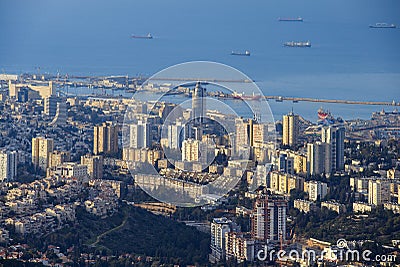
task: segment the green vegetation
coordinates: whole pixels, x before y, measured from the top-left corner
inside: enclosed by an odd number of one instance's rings
[[[384,210],[383,207],[378,207],[366,216],[362,216],[345,214],[338,215],[337,213],[324,208],[317,212],[312,212],[305,214],[294,209],[290,209],[290,213],[295,219],[294,223],[295,233],[307,237],[311,237],[334,243],[340,238],[343,238],[347,240],[372,240],[381,244],[390,245],[392,239],[400,239],[400,216],[396,215],[392,211]]]
[[[198,231],[194,228],[185,225],[164,217],[155,215],[142,209],[126,205],[123,205],[119,212],[110,217],[103,219],[90,214],[81,208],[77,208],[77,224],[72,227],[68,227],[44,237],[43,240],[30,240],[33,242],[44,245],[44,250],[49,244],[59,246],[62,251],[73,246],[75,247],[76,254],[81,253],[93,253],[97,255],[119,255],[127,253],[139,256],[150,256],[156,258],[160,263],[179,264],[204,264],[208,262],[209,244],[209,235]]]
[[[24,262],[12,259],[0,259],[0,267],[34,267],[43,266],[43,264],[39,263]]]

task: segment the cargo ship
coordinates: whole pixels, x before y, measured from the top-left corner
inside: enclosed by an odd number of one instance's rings
[[[153,39],[153,36],[149,33],[146,35],[133,35],[130,37],[137,39]]]
[[[242,56],[250,56],[250,51],[246,50],[243,54],[243,52],[236,52],[232,51],[231,54],[231,55]]]
[[[317,113],[319,120],[324,120],[330,115],[329,111],[325,111],[322,107],[319,109],[318,109]]]
[[[377,24],[369,25],[369,28],[396,28],[396,25],[395,24],[381,23],[375,23]]]
[[[289,42],[285,42],[284,45],[286,47],[311,47],[311,43],[310,41],[304,42],[299,42],[291,41]]]
[[[254,94],[254,91],[252,95],[246,95],[243,93],[232,92],[234,93],[232,95],[234,99],[251,100],[260,100],[262,96],[258,94],[259,95]]]
[[[278,21],[291,22],[303,22],[303,18],[299,17],[295,18],[278,18]]]

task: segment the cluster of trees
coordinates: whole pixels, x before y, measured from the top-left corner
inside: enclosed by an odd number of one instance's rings
[[[182,265],[193,264],[204,264],[208,262],[209,246],[210,236],[186,225],[161,216],[157,216],[142,209],[126,205],[123,205],[120,211],[112,216],[104,219],[95,216],[88,213],[82,208],[77,208],[77,221],[76,225],[65,228],[42,238],[40,240],[32,238],[29,241],[33,247],[41,247],[44,251],[49,244],[59,246],[63,252],[68,248],[74,247],[74,257],[77,262],[80,254],[81,253],[93,253],[99,255],[113,255],[117,256],[125,253],[140,256],[149,256],[153,257],[163,264],[178,264]],[[110,232],[98,238],[99,236],[108,231]]]
[[[339,238],[343,238],[347,240],[371,240],[381,244],[391,245],[391,239],[400,239],[400,217],[392,212],[384,209],[383,206],[379,206],[366,216],[362,216],[354,215],[350,216],[347,214],[337,214],[336,212],[323,208],[317,212],[310,212],[306,214],[295,209],[291,209],[289,213],[294,219],[293,225],[295,233],[307,237],[311,237],[335,243]]]

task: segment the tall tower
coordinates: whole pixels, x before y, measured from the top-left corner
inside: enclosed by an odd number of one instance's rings
[[[283,116],[283,145],[293,146],[297,144],[298,140],[299,130],[299,116],[294,114],[293,111]]]
[[[286,240],[286,217],[287,203],[283,197],[277,196],[268,195],[258,198],[255,202],[251,218],[251,228],[252,238],[263,241]]]
[[[368,185],[368,203],[370,204],[377,205],[381,205],[382,203],[390,201],[390,182],[384,179],[379,179],[377,180],[369,180]]]
[[[59,102],[59,98],[58,97],[54,95],[49,95],[51,96],[48,96],[43,99],[44,105],[44,114],[51,117],[55,116],[57,108],[57,103]]]
[[[0,151],[0,182],[9,181],[13,181],[17,174],[17,152],[15,151]]]
[[[60,99],[60,103],[59,101],[57,104],[55,116],[50,125],[65,125],[67,121],[67,108],[65,99]]]
[[[233,222],[225,217],[219,218],[214,218],[211,224],[211,240],[210,249],[211,247],[210,262],[214,263],[219,261],[225,259],[226,253],[226,233],[232,232],[236,232],[238,230],[238,226]]]
[[[203,121],[204,116],[205,118],[206,112],[205,98],[206,96],[206,89],[201,86],[200,82],[197,82],[197,83],[194,90],[192,98],[192,119],[194,122],[195,126],[200,126],[201,128]]]
[[[130,147],[133,148],[143,148],[148,147],[151,145],[150,138],[150,124],[146,122],[142,121],[138,121],[137,123],[130,125]]]
[[[332,125],[332,126],[323,127],[322,129],[321,136],[322,142],[330,144],[331,167],[332,171],[339,171],[344,169],[344,148],[345,128],[342,126],[336,126]]]
[[[50,161],[50,155],[53,151],[54,143],[53,139],[48,139],[40,137],[36,138],[32,138],[32,162],[35,167],[40,169],[46,171],[47,167],[49,167]]]
[[[88,155],[81,156],[81,165],[86,165],[88,174],[91,179],[102,179],[103,177],[103,156],[100,155],[96,156],[90,155],[86,154]]]
[[[330,152],[331,148],[330,144],[326,143],[318,142],[314,142],[316,143],[311,143],[307,144],[307,169],[308,173],[312,175],[316,175],[324,173],[326,174],[330,174],[332,170],[332,161]]]
[[[94,129],[94,146],[93,150],[94,154],[109,153],[117,153],[118,151],[118,126],[113,123],[109,121],[104,123],[100,126],[95,126]]]

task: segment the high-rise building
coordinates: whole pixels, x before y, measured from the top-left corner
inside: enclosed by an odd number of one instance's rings
[[[18,165],[17,156],[17,152],[15,151],[8,151],[2,150],[4,151],[0,151],[0,182],[10,181],[14,180],[17,174],[17,163]]]
[[[169,148],[174,149],[178,149],[181,147],[182,141],[184,138],[184,126],[182,126],[182,124],[177,122],[177,123],[172,125],[168,125],[167,132],[168,141],[167,144]]]
[[[151,145],[150,136],[150,124],[144,121],[139,120],[137,123],[130,125],[130,147],[133,148],[145,148],[150,146]]]
[[[390,183],[389,181],[385,179],[380,179],[374,180],[370,179],[368,183],[368,203],[371,204],[376,205],[380,205],[386,202],[390,201]]]
[[[317,175],[325,173],[326,174],[330,174],[332,170],[331,167],[332,167],[330,149],[331,144],[319,142],[314,142],[316,143],[311,143],[307,144],[307,170],[310,175]]]
[[[23,103],[28,101],[29,99],[29,88],[21,87],[23,88],[20,88],[17,94],[17,102]]]
[[[333,125],[327,126],[322,128],[321,136],[322,142],[330,144],[331,169],[333,171],[339,171],[344,169],[344,148],[345,128],[342,126],[338,126]]]
[[[67,109],[66,100],[60,97],[59,102],[57,102],[55,115],[50,125],[56,125],[61,126],[66,124],[67,120]]]
[[[103,153],[109,153],[113,154],[118,152],[118,126],[116,125],[112,122],[106,122],[102,124],[102,125],[94,127],[94,146],[93,151],[95,155]]]
[[[53,151],[54,144],[53,139],[47,139],[42,137],[32,138],[32,162],[36,169],[37,168],[45,171],[49,166],[50,160],[50,155]]]
[[[268,142],[268,125],[264,123],[261,123],[257,124],[253,124],[253,145],[258,144],[264,144]]]
[[[201,156],[200,145],[201,147],[201,141],[193,139],[186,139],[188,140],[184,140],[182,146],[182,161],[191,161],[189,162],[195,161],[199,161]]]
[[[206,114],[206,99],[205,101],[206,94],[206,89],[201,86],[200,82],[198,82],[195,87],[192,97],[192,119],[195,124],[196,125],[200,125],[202,124]]]
[[[225,242],[226,260],[235,259],[237,262],[254,261],[255,257],[255,242],[248,233],[236,232],[226,232],[225,235]]]
[[[309,199],[314,201],[320,200],[325,197],[328,191],[328,189],[327,184],[319,181],[309,181],[305,187],[308,188]]]
[[[286,235],[287,203],[283,197],[272,195],[266,195],[258,198],[255,203],[251,216],[251,233],[253,238],[257,240],[264,241],[269,241],[286,240]]]
[[[250,144],[250,140],[251,130],[249,126],[250,126],[248,121],[245,120],[240,118],[235,120],[236,136],[235,135],[236,149],[237,149],[242,146],[249,146]]]
[[[62,151],[54,151],[50,154],[49,161],[49,167],[54,167],[62,164],[65,162],[71,161],[70,160],[70,152]]]
[[[278,162],[278,170],[281,172],[292,174],[294,174],[294,159],[293,157],[289,157],[288,155],[284,153],[280,153],[279,155]]]
[[[294,114],[295,113],[291,112],[286,115],[283,116],[283,122],[282,120],[283,130],[283,145],[294,146],[298,143],[299,129],[299,116]]]
[[[57,107],[57,103],[59,102],[59,98],[58,97],[54,95],[47,96],[49,97],[44,98],[44,114],[51,117],[55,116]]]
[[[268,136],[268,125],[264,124],[258,124],[255,120],[251,119],[246,119],[239,118],[235,120],[235,131],[236,135],[234,139],[235,141],[235,150],[239,155],[241,150],[247,150],[249,155],[246,159],[255,157],[254,152],[254,146],[258,146],[260,149],[267,142]]]
[[[99,155],[95,156],[96,155],[83,155],[85,156],[81,156],[81,165],[86,165],[87,167],[87,172],[90,178],[93,179],[102,179],[103,177],[103,156]]]
[[[225,258],[226,254],[226,233],[233,232],[237,232],[238,228],[236,224],[224,217],[220,218],[214,218],[211,224],[211,243],[210,247],[211,247],[210,261],[215,263]]]

